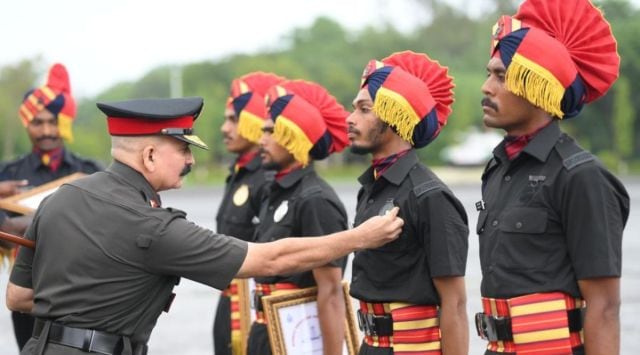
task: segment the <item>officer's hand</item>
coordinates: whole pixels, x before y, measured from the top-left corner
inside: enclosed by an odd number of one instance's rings
[[[0,198],[5,198],[16,194],[20,192],[20,188],[24,187],[28,185],[28,180],[7,180],[0,182]]]
[[[399,209],[397,206],[388,211],[385,215],[371,217],[353,230],[358,232],[362,242],[362,249],[370,249],[379,247],[398,238],[402,230],[402,227],[404,223],[403,219],[397,216]]]

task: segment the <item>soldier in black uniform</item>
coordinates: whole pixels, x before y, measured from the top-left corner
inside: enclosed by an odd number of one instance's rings
[[[76,105],[71,95],[69,78],[66,68],[61,64],[54,64],[49,71],[47,82],[44,86],[28,91],[19,110],[19,115],[32,143],[32,152],[13,161],[4,163],[0,167],[0,181],[12,181],[24,189],[41,185],[56,179],[78,172],[89,174],[101,170],[101,166],[94,161],[81,157],[65,148],[64,141],[72,141],[71,125],[76,113]],[[0,230],[16,234],[23,234],[31,221],[31,216],[21,216],[11,212],[0,210]],[[12,317],[16,339],[20,350],[31,336],[33,325],[33,318],[27,314],[12,311]],[[0,263],[2,254],[8,254],[0,251]]]
[[[477,228],[480,244],[480,257],[483,277],[481,287],[483,313],[476,314],[476,324],[480,335],[489,342],[485,354],[619,354],[620,328],[619,318],[622,233],[629,213],[629,197],[623,185],[591,154],[560,130],[558,120],[576,116],[583,105],[603,95],[618,77],[619,59],[610,27],[599,10],[586,0],[526,0],[514,17],[503,16],[493,30],[493,54],[487,66],[488,77],[482,87],[484,119],[486,126],[503,129],[507,135],[495,149],[482,177],[482,201],[478,202],[479,218]]]
[[[379,248],[359,251],[354,256],[351,295],[360,301],[358,316],[361,329],[365,335],[359,354],[442,354],[468,354],[468,327],[464,278],[468,246],[467,215],[462,205],[445,184],[429,169],[420,163],[415,150],[432,142],[445,124],[453,101],[453,79],[447,75],[447,69],[423,54],[407,51],[394,54],[381,61],[371,61],[365,69],[361,89],[353,102],[354,111],[347,120],[352,152],[363,154],[372,153],[372,166],[360,176],[359,180],[362,185],[358,197],[355,225],[359,225],[369,217],[382,214],[398,205],[406,224],[400,239]]]
[[[45,200],[37,211],[25,237],[36,242],[36,249],[20,248],[7,290],[7,306],[12,310],[32,313],[37,318],[32,337],[27,343],[21,354],[83,354],[93,352],[105,354],[145,354],[147,341],[160,313],[168,309],[173,298],[172,290],[182,276],[220,289],[226,287],[233,277],[263,276],[297,272],[323,265],[356,249],[376,246],[394,239],[400,232],[403,221],[396,217],[397,209],[389,216],[373,219],[361,228],[316,238],[292,238],[264,244],[255,244],[212,232],[187,220],[184,212],[171,208],[162,208],[159,191],[181,187],[183,177],[194,163],[189,144],[207,147],[193,132],[193,122],[204,104],[201,98],[147,99],[97,104],[106,115],[112,142],[113,164],[106,170],[64,185]]]
[[[264,167],[277,171],[274,182],[270,184],[259,215],[260,222],[256,230],[256,242],[263,243],[280,239],[284,236],[313,236],[347,230],[347,216],[344,206],[333,189],[314,170],[313,161],[327,158],[331,153],[342,151],[347,143],[345,119],[348,113],[324,88],[315,83],[296,80],[283,83],[269,90],[267,100],[271,118],[265,122],[263,135],[260,142]],[[249,355],[266,355],[272,353],[268,337],[267,322],[262,311],[261,296],[286,292],[290,290],[318,286],[317,300],[320,329],[324,355],[341,354],[345,336],[345,306],[341,280],[347,258],[340,258],[313,270],[299,273],[256,278],[256,302],[257,319],[251,327],[248,348]]]
[[[253,72],[234,80],[231,85],[230,95],[224,114],[224,122],[221,128],[224,143],[228,151],[237,155],[226,180],[225,191],[216,219],[218,233],[233,236],[251,242],[257,223],[263,188],[272,174],[262,168],[258,142],[262,133],[263,122],[267,117],[267,111],[264,99],[267,89],[285,79],[271,73]],[[215,355],[239,355],[244,353],[243,345],[248,334],[241,334],[239,319],[238,280],[233,280],[220,296],[213,328],[214,351]]]

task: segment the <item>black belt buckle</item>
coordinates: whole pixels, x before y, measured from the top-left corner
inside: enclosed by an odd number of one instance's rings
[[[360,310],[358,310],[357,315],[359,327],[366,335],[371,336],[393,336],[393,321],[391,315],[387,314],[378,316],[373,314],[368,313],[364,313]]]
[[[368,322],[366,318],[369,314],[364,314],[361,310],[357,310],[357,317],[359,329],[362,331],[367,335],[372,335],[372,330],[370,326],[371,323]]]
[[[478,334],[481,338],[492,342],[499,341],[512,340],[511,323],[508,317],[491,316],[484,313],[476,313],[475,318],[476,329]]]

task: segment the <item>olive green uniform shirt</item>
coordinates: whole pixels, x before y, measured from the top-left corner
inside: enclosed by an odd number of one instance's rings
[[[37,317],[73,327],[99,330],[130,337],[133,342],[146,343],[158,317],[172,299],[172,290],[181,276],[220,289],[226,287],[238,271],[247,253],[247,243],[238,239],[216,234],[187,220],[184,212],[170,208],[159,208],[159,197],[142,175],[128,166],[116,161],[106,170],[61,186],[59,190],[42,203],[27,234],[27,238],[36,241],[36,250],[21,248],[10,279],[14,284],[33,289],[35,304],[33,314]]]

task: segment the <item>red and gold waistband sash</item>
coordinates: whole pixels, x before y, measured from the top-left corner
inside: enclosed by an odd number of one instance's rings
[[[242,337],[240,319],[240,301],[238,291],[239,279],[233,279],[230,284],[226,289],[222,291],[222,295],[230,298],[230,314],[231,318],[230,322],[231,328],[231,338],[232,354],[240,354],[242,347]]]
[[[255,302],[256,316],[256,322],[262,324],[267,324],[267,322],[262,306],[260,298],[263,296],[284,294],[293,290],[299,289],[298,285],[291,283],[282,283],[268,284],[256,283],[254,302]]]
[[[360,301],[360,312],[377,316],[391,315],[393,331],[393,335],[389,336],[382,336],[365,334],[364,340],[369,346],[378,347],[392,347],[395,355],[441,355],[441,349],[438,307],[434,305],[417,305],[413,304],[396,302],[388,303],[371,303]]]
[[[573,354],[571,349],[583,345],[583,336],[582,331],[571,332],[569,328],[568,310],[584,308],[584,301],[561,292],[539,293],[505,299],[482,298],[483,310],[485,314],[497,317],[510,317],[513,341],[490,341],[486,349],[497,352],[524,354],[549,355]]]

